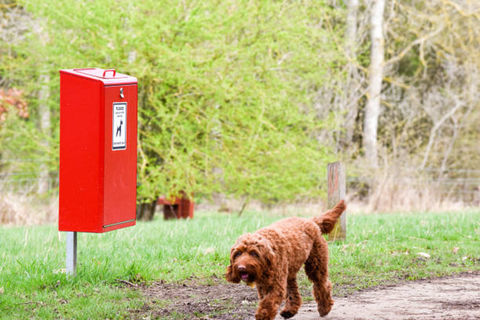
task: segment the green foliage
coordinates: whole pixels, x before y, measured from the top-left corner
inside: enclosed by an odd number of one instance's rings
[[[17,117],[14,110],[11,108],[7,114],[7,119],[4,124],[0,123],[0,171],[4,170],[13,173],[13,179],[18,179],[19,182],[30,182],[38,177],[38,173],[41,165],[46,165],[48,172],[54,172],[58,171],[58,143],[59,139],[58,134],[58,130],[53,131],[53,135],[45,134],[39,131],[36,123]]]
[[[21,14],[17,13],[16,17],[20,31],[16,35],[14,31],[6,33],[10,36],[0,39],[0,85],[6,93],[11,87],[23,92],[19,98],[27,103],[28,118],[19,117],[17,110],[14,106],[0,102],[0,110],[3,104],[7,111],[4,115],[5,121],[0,120],[0,172],[6,171],[12,174],[13,178],[30,185],[38,177],[41,165],[55,176],[58,169],[58,147],[59,143],[58,126],[59,111],[58,104],[59,91],[58,71],[55,65],[47,59],[50,47],[46,46],[44,36],[39,30],[41,24],[33,21],[31,16],[25,13]],[[39,118],[40,120],[38,94],[42,87],[52,94],[46,104],[51,113],[50,130],[45,132],[39,129]],[[4,7],[0,7],[0,9],[13,8],[19,4],[14,1],[7,1]],[[41,74],[52,80],[46,83],[41,81]],[[27,26],[33,29],[28,32],[22,29]],[[1,15],[6,15],[5,10],[0,10]]]
[[[52,83],[58,83],[58,69],[85,67],[115,68],[120,72],[136,76],[139,81],[139,197],[150,198],[183,190],[203,196],[218,192],[270,201],[286,200],[319,194],[319,185],[325,174],[325,163],[331,159],[329,152],[317,138],[322,122],[309,112],[317,89],[327,80],[340,74],[336,67],[342,60],[336,40],[341,31],[326,30],[321,23],[326,17],[341,16],[322,1],[286,2],[254,1],[112,1],[25,0],[20,2],[44,29],[31,33],[27,40],[15,49],[25,65],[18,81],[24,85],[34,83],[41,71],[51,74]],[[52,102],[58,103],[58,87],[54,86],[51,93]]]

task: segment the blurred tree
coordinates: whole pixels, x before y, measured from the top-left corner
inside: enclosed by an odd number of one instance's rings
[[[385,0],[373,0],[371,16],[371,56],[369,70],[369,87],[365,109],[363,141],[365,156],[369,163],[376,168],[378,164],[377,137],[378,123],[380,112],[381,95],[383,76],[384,51],[385,43],[383,31]]]
[[[32,104],[39,107],[34,119],[45,117],[45,111],[36,93],[42,92],[46,76],[50,77],[50,127],[54,136],[47,148],[55,152],[58,140],[58,69],[78,67],[115,67],[118,71],[136,76],[139,81],[139,196],[147,201],[155,198],[160,194],[174,194],[182,190],[203,197],[217,192],[254,198],[269,202],[315,196],[321,192],[319,186],[323,180],[325,163],[331,158],[329,150],[317,135],[325,124],[309,111],[315,93],[328,79],[340,73],[337,67],[343,59],[335,38],[342,38],[341,31],[327,29],[324,20],[343,13],[332,10],[324,1],[307,1],[300,5],[288,2],[228,1],[95,1],[26,1],[19,1],[38,23],[37,30],[43,30],[49,37],[43,38],[32,32],[25,41],[12,47],[23,66],[16,65],[18,82],[29,89]],[[4,143],[1,148],[12,150],[14,143]]]
[[[411,163],[423,168],[438,168],[444,171],[447,167],[454,168],[477,167],[462,157],[453,156],[459,138],[476,127],[474,119],[478,119],[480,83],[477,75],[480,67],[480,26],[478,22],[480,15],[480,3],[473,1],[427,0],[422,2],[412,1],[392,1],[387,20],[386,79],[387,84],[384,91],[386,117],[381,121],[383,145],[397,155],[405,159],[405,155],[412,159]],[[477,152],[471,159],[480,159]]]
[[[218,193],[255,198],[270,202],[317,195],[319,183],[324,177],[323,164],[336,152],[352,159],[370,157],[369,165],[378,160],[384,166],[407,166],[433,171],[440,184],[448,169],[463,168],[475,169],[480,158],[477,143],[479,130],[480,2],[472,0],[341,0],[307,1],[301,3],[260,1],[136,1],[129,0],[81,1],[23,0],[18,2],[3,0],[1,23],[9,27],[0,28],[0,86],[7,91],[12,88],[22,89],[29,108],[29,120],[5,112],[7,120],[0,127],[0,152],[4,157],[43,159],[51,177],[58,167],[58,69],[91,66],[112,68],[139,78],[139,196],[152,201],[157,195],[187,191],[202,197]],[[43,168],[38,162],[10,164],[8,170],[33,172],[38,177]],[[384,38],[383,64],[376,42],[371,40],[374,33]],[[50,129],[40,130],[42,120],[50,111]],[[50,93],[48,108],[41,104],[41,91]],[[373,122],[367,114],[374,103]],[[43,32],[49,36],[43,42],[39,36]],[[377,147],[369,152],[368,141]],[[365,161],[359,162],[356,167],[365,167]]]
[[[20,6],[15,0],[0,0],[0,90],[18,102],[22,101],[21,105],[9,103],[7,98],[7,107],[16,108],[19,112],[9,112],[2,115],[3,119],[0,124],[0,167],[3,174],[7,172],[13,175],[17,182],[33,181],[38,177],[39,172],[43,172],[45,185],[48,181],[49,173],[56,168],[57,161],[55,145],[41,148],[40,145],[48,144],[53,139],[50,131],[39,131],[41,124],[39,114],[45,114],[39,111],[36,95],[39,91],[36,73],[29,70],[33,61],[27,60],[25,55],[21,54],[28,35],[39,30],[39,23]],[[43,105],[52,105],[52,101],[47,101]],[[34,59],[35,51],[28,59]]]
[[[452,168],[461,167],[462,163],[451,157],[455,152],[456,141],[464,141],[461,134],[475,132],[474,119],[478,119],[479,104],[475,102],[479,86],[476,75],[480,62],[479,45],[480,25],[476,22],[479,18],[480,3],[472,0],[436,0],[408,1],[386,0],[383,14],[375,16],[382,18],[385,62],[376,66],[382,69],[381,86],[378,86],[378,68],[371,71],[378,59],[373,59],[375,44],[370,36],[375,28],[370,27],[379,2],[373,0],[344,1],[347,12],[347,20],[336,22],[346,26],[345,51],[352,69],[348,68],[344,79],[329,81],[330,85],[340,87],[349,98],[332,99],[331,111],[335,114],[346,114],[344,121],[345,133],[334,137],[341,150],[354,157],[359,153],[354,149],[368,144],[367,123],[373,122],[366,115],[376,96],[380,104],[378,110],[380,115],[373,123],[378,122],[377,135],[370,144],[375,143],[383,163],[417,166],[421,168],[433,167],[446,169],[449,162]],[[354,29],[356,35],[354,48],[350,39]],[[472,150],[472,157],[478,160],[478,154]],[[377,85],[373,86],[372,77],[377,78]],[[375,87],[377,94],[369,92]],[[364,148],[365,156],[371,153]],[[353,117],[355,124],[349,124]]]
[[[358,92],[360,88],[358,78],[357,60],[358,40],[357,32],[359,0],[347,0],[347,7],[346,29],[345,42],[345,51],[348,58],[347,71],[347,79],[346,88],[344,91],[347,98],[347,108],[344,126],[345,130],[345,141],[342,143],[347,147],[352,145],[355,125],[355,121],[358,111],[358,102],[359,96]]]

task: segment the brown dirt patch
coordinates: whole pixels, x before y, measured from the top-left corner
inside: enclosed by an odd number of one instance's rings
[[[366,319],[417,320],[449,319],[453,320],[480,319],[480,272],[449,277],[409,282],[394,286],[382,286],[373,288],[344,297],[334,297],[335,304],[330,314],[322,319],[331,320],[350,319],[361,320]],[[194,279],[182,284],[177,284],[158,282],[141,289],[146,297],[148,302],[140,309],[131,311],[132,317],[140,319],[217,319],[221,320],[234,319],[249,320],[253,319],[258,300],[256,290],[244,285],[227,284],[221,279],[214,277],[209,285],[200,284]],[[307,320],[320,319],[314,302],[305,302],[300,311],[292,320]],[[279,316],[275,320],[284,319]]]
[[[140,310],[133,310],[133,314],[138,314],[139,318],[150,317],[150,319],[217,319],[221,320],[234,319],[242,320],[247,319],[252,319],[254,315],[258,299],[256,290],[244,285],[227,284],[222,280],[214,277],[210,285],[199,284],[193,279],[181,284],[158,282],[142,288],[143,293],[151,302],[147,304]]]

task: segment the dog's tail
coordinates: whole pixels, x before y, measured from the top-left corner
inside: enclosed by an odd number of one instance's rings
[[[346,206],[344,200],[340,200],[335,207],[320,216],[311,218],[319,227],[322,233],[322,234],[326,234],[330,233],[333,229],[338,219],[345,210]]]

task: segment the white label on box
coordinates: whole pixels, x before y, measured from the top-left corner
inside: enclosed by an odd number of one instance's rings
[[[113,150],[126,150],[126,141],[127,119],[127,102],[122,102],[120,103],[113,103],[113,124],[112,147]]]

